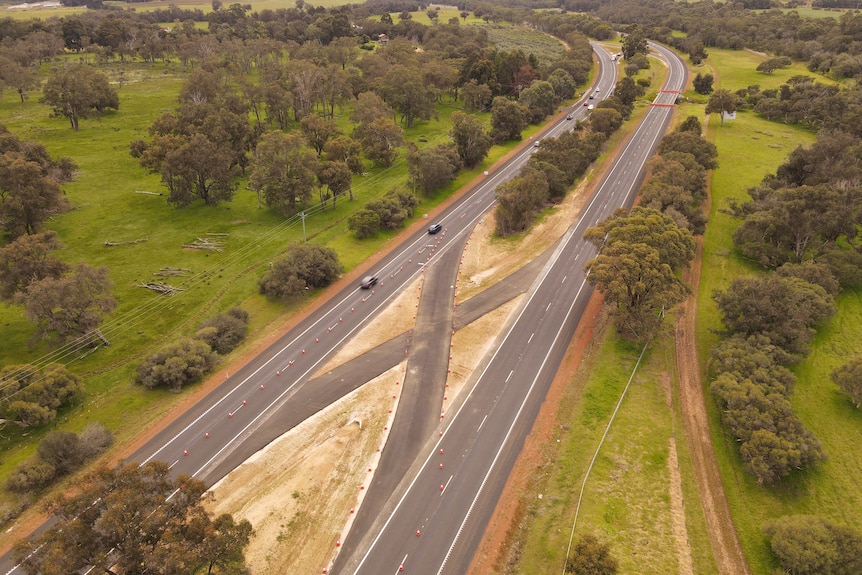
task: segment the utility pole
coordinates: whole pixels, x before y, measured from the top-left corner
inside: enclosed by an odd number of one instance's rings
[[[302,221],[303,235],[303,242],[307,244],[306,232],[306,228],[305,223],[306,215],[304,211],[303,211],[299,214]]]

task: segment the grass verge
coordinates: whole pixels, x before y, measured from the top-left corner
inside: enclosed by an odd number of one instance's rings
[[[672,391],[675,359],[671,322],[652,342],[629,389],[587,481],[574,534],[576,539],[587,532],[611,543],[613,556],[619,560],[619,573],[679,573],[678,552],[691,552],[695,573],[715,573],[703,516],[698,513],[697,494],[683,435],[675,432],[682,427],[678,404]],[[503,573],[539,574],[563,570],[578,497],[589,463],[641,351],[621,341],[612,330],[600,329],[594,335],[581,366],[572,377],[557,408],[554,441],[543,445],[541,463],[519,505],[522,527],[512,536],[507,566],[498,566]],[[684,506],[686,537],[673,534],[672,498],[693,502]],[[681,482],[676,493],[671,493],[671,461],[675,461]]]

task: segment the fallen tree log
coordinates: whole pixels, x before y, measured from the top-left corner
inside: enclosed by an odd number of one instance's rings
[[[148,241],[148,238],[140,238],[140,239],[129,241],[115,242],[111,242],[107,240],[103,243],[107,247],[135,244]]]
[[[153,273],[154,276],[185,276],[191,273],[192,271],[191,269],[183,268],[163,267],[158,271]]]
[[[141,284],[137,287],[140,287],[154,291],[155,291],[164,295],[173,295],[173,294],[181,291],[185,291],[185,289],[172,286],[168,284],[161,282],[146,282]]]

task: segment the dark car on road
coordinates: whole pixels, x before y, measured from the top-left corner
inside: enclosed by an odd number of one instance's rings
[[[360,285],[361,289],[371,289],[378,282],[378,278],[374,276],[368,276],[363,278]]]
[[[431,225],[428,229],[428,233],[432,235],[436,234],[442,230],[442,225],[438,223],[436,223]]]

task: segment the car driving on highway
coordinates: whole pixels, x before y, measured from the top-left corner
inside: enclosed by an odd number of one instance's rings
[[[367,276],[362,279],[360,286],[363,289],[371,289],[378,282],[378,278],[374,276]]]

